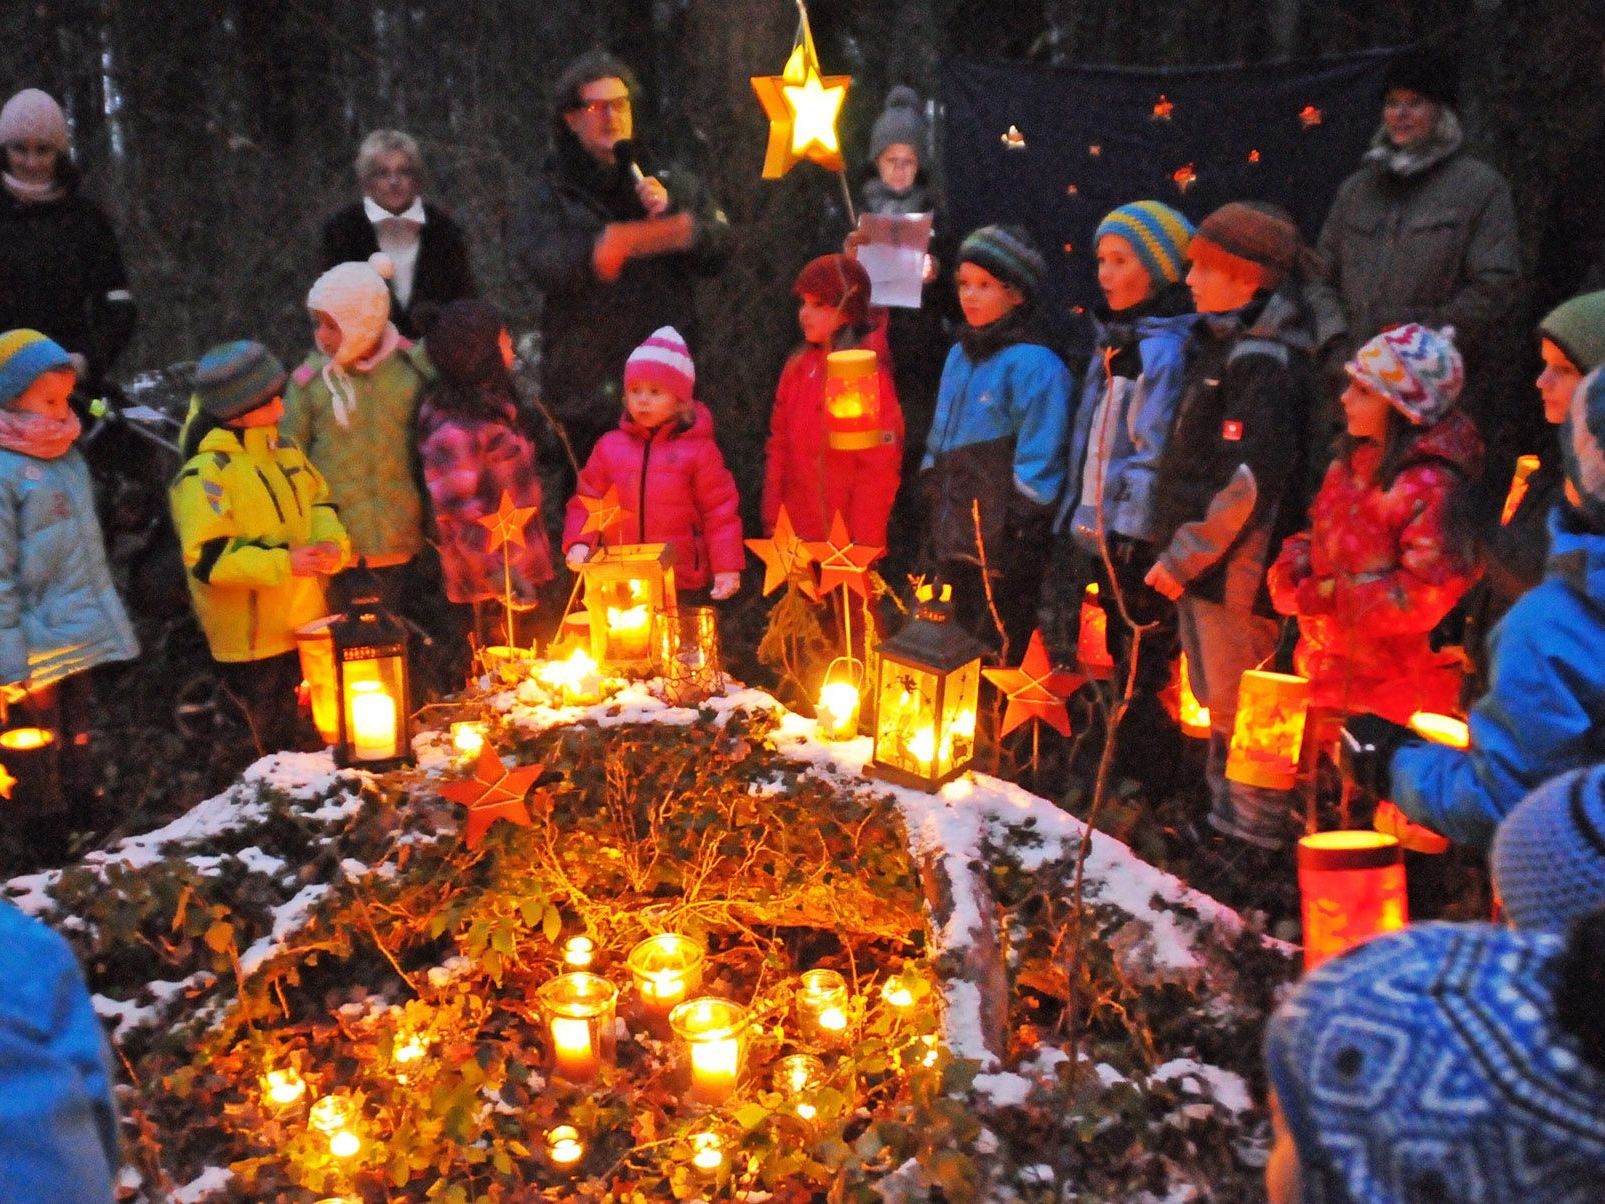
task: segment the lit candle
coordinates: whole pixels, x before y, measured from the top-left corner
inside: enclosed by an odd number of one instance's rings
[[[269,1070],[263,1077],[262,1082],[264,1096],[269,1103],[275,1107],[282,1108],[299,1101],[306,1093],[307,1085],[302,1076],[293,1068]]]
[[[428,1049],[428,1043],[419,1035],[410,1035],[394,1044],[391,1058],[397,1069],[396,1077],[399,1083],[406,1084],[412,1079],[409,1067],[423,1059]]]
[[[627,960],[644,1011],[655,1028],[661,1028],[669,1013],[701,986],[704,952],[700,944],[678,934],[664,933],[641,941],[631,950]]]
[[[692,1163],[696,1169],[706,1175],[715,1175],[724,1163],[723,1140],[717,1133],[705,1131],[694,1134],[692,1138]]]
[[[626,608],[607,607],[606,620],[608,632],[608,656],[627,660],[644,658],[647,654],[649,645],[649,622],[648,607],[644,603]]]
[[[537,673],[538,680],[557,696],[559,702],[566,705],[585,705],[595,702],[600,697],[601,681],[597,663],[584,648],[575,648],[565,660],[547,662]]]
[[[349,1130],[342,1130],[331,1135],[329,1141],[330,1154],[338,1158],[347,1158],[355,1156],[361,1149],[361,1139],[357,1134]]]
[[[349,708],[354,755],[357,760],[377,760],[388,759],[396,754],[396,702],[376,681],[359,681],[348,684],[350,693]]]
[[[594,958],[594,942],[586,936],[577,935],[568,939],[564,947],[564,963],[577,969],[582,969],[590,966]]]
[[[362,1147],[361,1139],[354,1130],[358,1117],[357,1101],[352,1097],[342,1093],[322,1097],[313,1104],[308,1114],[308,1125],[328,1137],[330,1154],[338,1158],[349,1158],[359,1153]]]
[[[777,1064],[773,1078],[774,1089],[790,1101],[796,1116],[805,1122],[812,1122],[817,1115],[817,1108],[810,1097],[824,1082],[826,1077],[825,1064],[817,1057],[807,1054],[794,1054],[782,1058]]]
[[[612,1062],[616,988],[604,978],[582,971],[562,975],[544,984],[537,993],[548,1020],[554,1072],[572,1082],[584,1082],[594,1078],[602,1064]]]
[[[547,1156],[552,1165],[560,1169],[570,1169],[584,1157],[586,1148],[576,1128],[571,1125],[560,1125],[548,1131],[545,1138]]]
[[[806,971],[801,977],[801,987],[796,996],[797,1017],[800,1031],[805,1039],[828,1045],[834,1045],[842,1042],[848,1028],[848,994],[845,980],[840,973],[826,968]]]
[[[477,721],[459,721],[452,723],[450,730],[453,746],[457,753],[469,758],[477,757],[485,744],[485,725]]]
[[[882,996],[888,1005],[899,1010],[912,1006],[914,999],[913,993],[901,978],[893,978],[886,981],[882,987]]]
[[[747,1012],[741,1005],[719,998],[703,997],[679,1004],[668,1016],[672,1029],[685,1045],[689,1070],[688,1097],[694,1103],[712,1105],[722,1103],[735,1090],[742,1068]]]
[[[860,690],[850,682],[837,680],[826,682],[820,692],[819,702],[816,709],[820,734],[825,740],[847,740],[857,735],[860,707]]]

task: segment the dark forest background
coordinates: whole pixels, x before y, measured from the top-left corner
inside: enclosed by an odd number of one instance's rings
[[[740,232],[733,265],[700,293],[699,393],[717,410],[727,451],[750,501],[757,487],[758,451],[779,364],[797,336],[788,284],[807,257],[838,245],[843,229],[838,180],[805,163],[778,183],[759,180],[765,127],[747,77],[778,69],[790,47],[798,15],[789,0],[251,0],[58,0],[0,6],[0,88],[43,87],[63,99],[91,190],[118,223],[142,316],[139,336],[119,367],[124,374],[191,358],[215,339],[253,334],[294,360],[311,344],[302,301],[313,275],[317,228],[327,211],[358,195],[350,163],[361,136],[376,126],[400,126],[421,139],[431,171],[425,194],[454,210],[469,230],[483,287],[527,328],[539,303],[510,282],[502,255],[504,223],[523,179],[547,148],[551,80],[572,55],[600,43],[637,66],[648,95],[636,118],[644,141],[701,170]],[[825,66],[854,76],[842,124],[850,163],[857,165],[887,87],[905,81],[931,97],[946,55],[1153,67],[1308,57],[1441,38],[1463,62],[1462,109],[1474,148],[1511,179],[1541,296],[1524,299],[1520,323],[1573,271],[1569,232],[1599,209],[1602,14],[1597,0],[1426,0],[1038,0],[814,0],[810,13]]]

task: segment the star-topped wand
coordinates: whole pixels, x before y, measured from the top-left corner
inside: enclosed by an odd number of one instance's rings
[[[515,507],[509,491],[504,489],[497,511],[475,520],[488,529],[487,552],[501,550],[504,569],[504,605],[506,613],[506,642],[509,647],[516,646],[514,632],[514,614],[510,564],[510,546],[526,547],[525,529],[531,517],[537,513],[537,507]]]

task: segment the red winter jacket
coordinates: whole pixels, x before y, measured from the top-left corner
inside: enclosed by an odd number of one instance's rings
[[[880,411],[884,443],[863,451],[837,451],[827,447],[824,421],[825,351],[812,344],[793,354],[784,367],[778,383],[767,446],[761,517],[765,534],[771,533],[783,504],[800,538],[817,541],[827,539],[835,512],[841,511],[853,543],[885,548],[887,522],[900,482],[904,423],[890,368],[884,321],[868,334],[861,345],[879,356]]]
[[[576,496],[569,500],[563,536],[564,553],[580,542],[597,547],[596,534],[579,535],[587,515],[579,497],[599,498],[615,485],[625,513],[621,531],[610,543],[667,543],[673,545],[676,585],[683,589],[701,589],[710,583],[713,572],[739,572],[746,562],[736,486],[713,438],[712,414],[699,402],[694,402],[689,424],[675,420],[649,432],[624,414],[617,429],[602,435],[580,475]]]
[[[1451,489],[1480,472],[1484,447],[1471,421],[1458,410],[1453,412],[1419,437],[1390,488],[1383,492],[1373,480],[1382,449],[1366,443],[1330,466],[1310,511],[1311,529],[1286,539],[1267,581],[1276,610],[1299,618],[1300,638],[1294,657],[1299,671],[1311,679],[1314,704],[1346,711],[1372,711],[1402,724],[1416,710],[1451,712],[1458,700],[1460,672],[1457,662],[1430,649],[1427,636],[1479,575],[1469,549],[1456,551],[1445,527]]]

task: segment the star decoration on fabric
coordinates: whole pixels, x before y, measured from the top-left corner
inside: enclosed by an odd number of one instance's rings
[[[465,837],[469,849],[477,848],[489,828],[500,819],[527,828],[532,822],[524,800],[531,787],[544,771],[544,765],[538,764],[507,769],[495,751],[488,744],[482,748],[471,777],[443,784],[437,789],[443,797],[468,809]]]
[[[507,544],[525,547],[525,528],[530,519],[537,512],[537,507],[515,507],[509,491],[503,490],[497,512],[480,517],[476,521],[490,532],[486,552],[493,552]]]
[[[1165,94],[1161,94],[1157,102],[1152,107],[1152,119],[1167,121],[1172,119],[1175,106],[1174,102],[1170,102]]]
[[[885,549],[851,542],[842,513],[838,510],[834,516],[829,537],[824,541],[810,541],[805,545],[810,556],[818,563],[820,571],[819,590],[822,595],[843,587],[857,594],[867,602],[869,598],[867,579],[869,567]]]
[[[807,159],[837,173],[845,169],[836,127],[851,76],[823,76],[810,30],[805,16],[791,55],[779,76],[751,76],[751,82],[770,124],[762,178],[778,179],[800,160]]]
[[[619,499],[616,485],[611,485],[599,499],[580,495],[578,499],[586,512],[586,518],[580,532],[581,536],[592,533],[598,534],[600,541],[605,544],[613,532],[623,524],[624,509]]]
[[[811,558],[808,545],[797,536],[786,509],[783,505],[778,513],[772,536],[767,539],[748,539],[743,542],[765,565],[765,577],[762,592],[765,596],[784,585],[789,580],[794,580],[802,593],[811,600],[818,600],[819,594],[808,568]]]
[[[1300,111],[1298,115],[1300,121],[1304,128],[1308,129],[1323,124],[1324,114],[1322,110],[1313,104],[1306,104]]]
[[[0,763],[0,797],[10,800],[13,796],[13,792],[17,784],[17,780],[4,765]]]
[[[1175,170],[1172,174],[1172,179],[1181,193],[1185,194],[1188,190],[1197,180],[1197,174],[1193,164],[1189,163]]]
[[[1017,668],[982,669],[983,675],[1006,696],[1007,705],[1000,734],[1002,736],[1031,720],[1042,720],[1067,737],[1072,733],[1065,701],[1088,679],[1078,674],[1053,670],[1040,629],[1035,630],[1023,660]]]
[[[1016,150],[1022,150],[1026,148],[1027,144],[1025,136],[1015,125],[1011,124],[1005,133],[1000,136],[1000,140],[1005,149]]]

